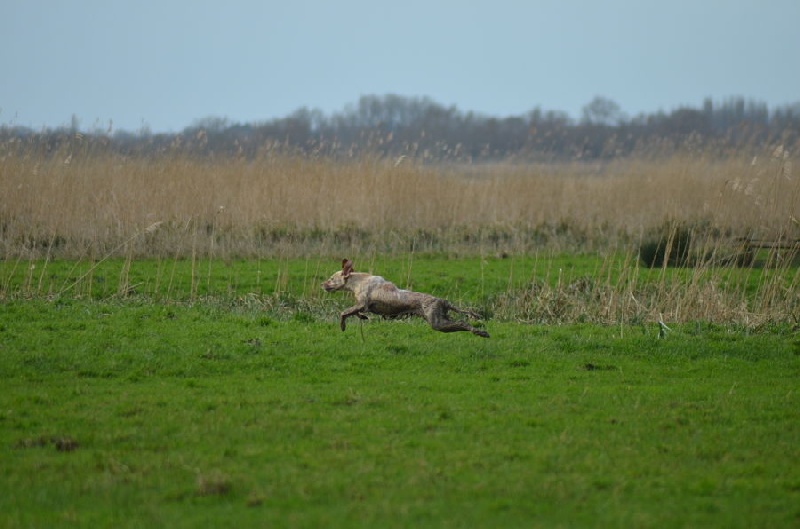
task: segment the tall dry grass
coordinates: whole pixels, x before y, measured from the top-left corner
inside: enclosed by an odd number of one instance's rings
[[[688,153],[664,159],[625,159],[606,163],[438,165],[366,157],[346,161],[281,154],[252,159],[196,157],[179,150],[158,156],[125,157],[94,149],[78,136],[56,152],[12,141],[0,147],[0,256],[17,264],[44,258],[44,267],[28,266],[29,276],[17,292],[7,280],[3,296],[53,295],[41,285],[50,258],[67,258],[96,264],[115,256],[125,260],[116,295],[125,296],[134,290],[127,275],[130,262],[137,257],[154,257],[165,263],[187,257],[192,263],[192,300],[200,283],[211,276],[211,260],[200,266],[200,258],[317,258],[431,251],[478,255],[568,251],[599,252],[606,256],[604,268],[593,276],[568,282],[533,282],[528,287],[488,294],[486,310],[501,320],[549,323],[580,321],[619,323],[704,320],[760,326],[778,322],[800,324],[800,273],[791,267],[797,250],[765,252],[760,262],[784,272],[762,274],[756,289],[726,279],[725,266],[736,264],[742,237],[784,242],[800,240],[800,181],[796,174],[796,158],[779,146],[755,158]],[[637,251],[640,243],[649,237],[664,237],[670,247],[677,227],[692,234],[694,268],[689,275],[663,273],[655,280],[641,281]],[[60,289],[59,294],[91,295],[93,266]]]
[[[585,250],[636,240],[668,221],[684,223],[715,237],[753,236],[764,239],[800,238],[800,181],[794,173],[794,159],[779,147],[753,160],[732,155],[724,160],[693,153],[660,160],[621,160],[603,164],[441,166],[370,158],[346,161],[281,155],[249,160],[234,158],[195,158],[180,152],[153,157],[127,157],[84,149],[79,137],[61,151],[52,154],[7,144],[0,153],[0,251],[4,257],[33,258],[48,254],[75,258],[89,254],[131,256],[164,255],[183,257],[198,252],[227,256],[265,256],[339,251],[340,247],[375,246],[382,251],[407,251],[410,243],[446,251],[523,251],[562,244],[582,245]]]

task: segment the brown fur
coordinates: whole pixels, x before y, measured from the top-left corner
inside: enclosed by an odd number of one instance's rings
[[[342,263],[342,270],[338,271],[322,284],[322,288],[329,292],[342,291],[352,292],[357,303],[340,314],[340,325],[343,332],[346,327],[346,318],[354,316],[367,320],[366,312],[388,317],[408,315],[419,316],[426,320],[435,331],[447,332],[468,331],[478,336],[489,338],[489,333],[471,326],[464,322],[450,320],[447,313],[451,311],[477,318],[478,314],[455,307],[446,300],[428,294],[399,289],[392,283],[379,276],[353,271],[353,262],[345,258]]]

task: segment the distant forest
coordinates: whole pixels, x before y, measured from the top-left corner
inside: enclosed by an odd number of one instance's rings
[[[571,119],[565,112],[534,109],[521,116],[493,117],[442,105],[426,97],[411,97],[390,94],[364,96],[340,112],[328,115],[317,109],[301,108],[283,118],[248,124],[232,123],[227,118],[213,117],[200,119],[179,133],[155,134],[146,129],[137,132],[102,130],[80,132],[76,118],[71,126],[40,131],[10,126],[0,127],[0,139],[55,152],[78,137],[85,145],[126,155],[150,155],[178,151],[200,156],[228,156],[257,157],[280,152],[348,159],[366,154],[385,157],[409,157],[425,162],[484,162],[496,160],[541,161],[602,160],[635,155],[652,156],[668,155],[689,149],[722,156],[733,152],[756,153],[771,146],[781,145],[795,154],[800,146],[800,102],[771,109],[766,104],[737,96],[718,103],[707,98],[700,108],[687,107],[628,117],[614,100],[598,96],[584,107],[580,119]]]

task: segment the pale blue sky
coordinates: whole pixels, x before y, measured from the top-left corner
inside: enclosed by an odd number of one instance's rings
[[[330,115],[365,94],[427,96],[440,103],[493,116],[521,115],[536,107],[565,111],[575,118],[596,94],[611,98],[629,115],[673,109],[681,105],[701,106],[707,96],[719,101],[731,96],[742,96],[776,106],[800,101],[800,0],[550,0],[546,1],[478,0],[393,0],[184,1],[180,0],[0,0],[0,124],[34,127],[69,125],[74,113],[83,129],[106,128],[111,119],[115,130],[179,131],[200,117],[226,117],[235,122],[256,122],[286,115],[300,107],[318,108]]]

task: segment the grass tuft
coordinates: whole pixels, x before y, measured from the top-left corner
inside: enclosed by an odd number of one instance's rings
[[[197,475],[196,492],[198,496],[225,496],[232,492],[233,486],[231,479],[226,475],[218,471]]]

